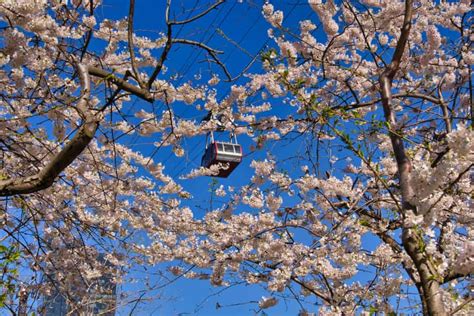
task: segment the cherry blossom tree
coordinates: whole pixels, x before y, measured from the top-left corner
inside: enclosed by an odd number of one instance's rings
[[[174,35],[177,26],[190,24],[219,8],[225,1],[216,1],[185,19],[172,19],[172,3],[168,0],[164,11],[165,31],[154,39],[140,35],[134,30],[134,0],[130,0],[128,15],[122,20],[98,19],[99,1],[1,1],[3,44],[0,57],[2,89],[0,131],[1,156],[2,238],[21,254],[22,270],[29,271],[30,280],[17,278],[18,298],[5,305],[13,311],[25,301],[33,307],[38,296],[59,289],[78,310],[87,302],[87,291],[103,274],[113,274],[120,283],[134,264],[156,268],[162,262],[172,262],[169,272],[179,277],[207,279],[215,286],[225,286],[237,281],[262,285],[270,292],[257,303],[260,310],[277,306],[280,297],[291,297],[301,305],[301,316],[312,313],[342,315],[380,312],[385,314],[422,312],[428,315],[467,314],[473,309],[468,280],[474,268],[472,193],[474,150],[471,33],[470,1],[387,1],[381,0],[335,1],[310,0],[304,4],[315,13],[297,26],[287,24],[277,1],[263,3],[262,12],[273,45],[259,55],[261,66],[236,81],[219,58],[219,51],[202,42]],[[187,153],[186,141],[219,129],[234,133],[252,144],[252,152],[263,159],[248,157],[242,162],[253,170],[247,183],[239,187],[213,186],[211,207],[202,217],[192,205],[191,183],[227,167],[197,168],[178,178],[165,172],[167,165],[156,161],[156,153],[169,146],[178,158]],[[216,67],[208,78],[182,83],[174,81],[166,73],[166,61],[176,44],[203,50]],[[123,139],[152,139],[157,150],[148,156]],[[199,121],[175,115],[174,109],[185,104],[210,119]],[[297,144],[298,150],[287,153],[281,150],[283,144]],[[218,74],[231,84],[229,93],[224,92]],[[83,290],[84,301],[76,303],[78,288]],[[136,99],[146,105],[133,111]],[[164,106],[160,112],[153,106],[159,102]]]
[[[192,122],[175,122],[170,104],[177,101],[191,104],[205,96],[207,87],[193,87],[187,83],[174,86],[165,74],[168,55],[175,45],[185,45],[201,50],[228,74],[218,57],[221,52],[193,39],[178,37],[173,32],[210,14],[225,1],[220,0],[209,2],[190,12],[185,19],[174,19],[172,3],[168,0],[161,15],[165,29],[153,38],[134,34],[135,1],[130,0],[128,14],[118,21],[102,16],[101,1],[17,0],[0,2],[2,42],[0,55],[2,68],[1,133],[1,149],[0,194],[2,198],[2,239],[8,242],[4,265],[8,267],[11,255],[20,251],[22,260],[19,269],[25,277],[2,281],[2,294],[11,294],[5,305],[13,313],[25,314],[29,303],[32,309],[42,297],[59,292],[67,299],[72,312],[88,305],[87,293],[104,274],[113,275],[118,283],[130,260],[129,253],[135,253],[133,236],[142,232],[153,234],[154,210],[140,210],[143,203],[164,211],[178,206],[178,199],[161,198],[161,194],[187,197],[174,180],[163,173],[163,167],[115,140],[139,130],[140,134],[161,133],[162,137],[157,146],[177,146],[179,139],[193,128]],[[124,118],[123,106],[136,98],[151,103],[160,100],[169,107],[166,111],[135,125]],[[145,168],[155,180],[137,174],[137,165]],[[151,192],[161,182],[159,194]],[[145,113],[139,112],[136,117],[144,118]],[[198,133],[207,128],[195,128]],[[16,285],[16,292],[10,289]]]

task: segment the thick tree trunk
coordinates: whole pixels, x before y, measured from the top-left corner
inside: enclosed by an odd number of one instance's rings
[[[424,315],[446,315],[446,314],[442,300],[440,289],[440,281],[434,268],[429,262],[426,253],[419,250],[419,238],[413,229],[404,228],[402,235],[402,241],[405,249],[412,259],[415,264],[417,270],[421,281],[423,291],[420,294],[421,300],[425,302],[424,311]]]
[[[391,62],[385,69],[381,75],[379,80],[380,86],[380,91],[385,118],[389,128],[389,134],[391,141],[397,164],[400,189],[402,200],[402,217],[404,217],[408,211],[412,211],[416,214],[417,210],[411,203],[414,194],[414,190],[411,181],[411,162],[404,147],[401,130],[394,130],[397,125],[396,115],[392,107],[392,82],[398,70],[407,44],[410,31],[413,9],[413,5],[412,0],[406,0],[404,20],[399,39]],[[440,285],[440,281],[435,268],[430,264],[428,256],[421,247],[423,243],[421,238],[413,228],[403,228],[402,237],[402,241],[404,248],[413,261],[414,264],[420,278],[422,288],[419,292],[420,298],[423,303],[423,311],[425,315],[446,315],[445,309],[441,299]]]

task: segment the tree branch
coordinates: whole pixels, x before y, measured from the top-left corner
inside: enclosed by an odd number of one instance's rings
[[[158,75],[161,71],[163,67],[164,62],[166,59],[168,54],[171,49],[172,45],[172,25],[169,21],[169,15],[171,3],[171,0],[167,0],[167,4],[165,12],[165,19],[167,26],[167,40],[164,49],[156,66],[154,70],[147,83],[147,87],[149,91],[153,83],[156,79]]]
[[[218,1],[209,7],[209,8],[197,15],[188,19],[181,21],[170,21],[169,24],[172,25],[180,25],[189,23],[194,21],[204,16],[214,9],[218,7],[221,4],[225,2],[225,0],[218,0]]]
[[[41,171],[34,175],[25,177],[5,180],[0,181],[0,196],[9,196],[19,194],[24,194],[33,193],[45,189],[52,185],[57,176],[77,158],[90,142],[94,136],[99,124],[97,117],[91,112],[89,107],[90,91],[90,79],[87,67],[79,63],[76,67],[80,78],[82,89],[80,98],[76,106],[80,113],[83,119],[83,123],[76,134],[67,144]]]
[[[464,301],[464,302],[459,305],[449,314],[450,316],[453,315],[457,314],[457,313],[469,305],[474,299],[473,297],[469,297],[469,298]]]
[[[154,99],[149,91],[136,86],[129,83],[127,81],[117,77],[117,76],[104,70],[93,66],[89,66],[88,69],[89,74],[103,79],[108,81],[116,85],[120,88],[137,96],[138,97],[151,103]]]
[[[389,134],[397,163],[398,173],[403,210],[403,215],[409,210],[417,212],[411,201],[414,195],[414,190],[411,181],[411,162],[405,150],[401,132],[392,130],[397,125],[396,114],[392,108],[392,83],[394,78],[400,67],[401,61],[406,48],[411,27],[411,23],[413,12],[413,0],[407,0],[405,3],[405,11],[402,29],[391,62],[384,70],[379,79],[383,109],[386,122],[390,124]],[[427,259],[427,254],[420,249],[419,243],[421,238],[415,230],[410,228],[404,228],[402,232],[402,242],[405,249],[413,261],[416,268],[419,274],[423,291],[419,290],[420,298],[427,301],[424,312],[429,315],[444,315],[445,311],[440,294],[440,284],[436,277],[436,270]]]
[[[447,275],[443,278],[443,284],[447,283],[453,280],[460,278],[466,277],[470,274],[463,274],[453,270],[450,270]]]
[[[216,54],[221,54],[224,52],[212,48],[203,43],[191,40],[178,38],[174,38],[176,39],[172,39],[172,43],[176,43],[185,44],[196,46],[201,48],[205,50],[211,54],[211,53]]]
[[[443,119],[445,123],[446,133],[450,133],[452,131],[452,127],[449,115],[448,107],[446,103],[444,101],[441,89],[442,84],[443,80],[442,79],[440,83],[438,86],[438,94],[440,102],[439,104],[441,108],[443,115]]]
[[[175,43],[185,44],[199,47],[207,51],[212,58],[223,70],[225,74],[229,81],[232,81],[232,76],[225,66],[220,60],[217,56],[217,54],[222,54],[223,52],[212,48],[203,43],[191,40],[185,39],[175,38],[177,39],[172,39],[172,42]]]
[[[143,89],[145,86],[139,76],[136,65],[135,58],[134,46],[133,33],[134,10],[135,6],[135,0],[130,0],[130,3],[128,19],[128,48],[130,56],[131,65],[132,71],[136,80],[141,88]]]
[[[411,162],[410,161],[406,154],[402,138],[399,133],[395,132],[391,129],[397,125],[396,116],[392,109],[392,82],[395,75],[399,68],[402,56],[406,46],[411,27],[412,11],[412,0],[407,0],[405,7],[405,15],[400,37],[397,44],[391,63],[389,64],[379,78],[381,93],[381,97],[385,118],[390,125],[390,129],[389,134],[397,163],[399,174],[400,184],[402,196],[402,202],[404,209],[413,209],[413,206],[409,202],[413,194],[413,189],[410,183]]]
[[[396,99],[411,98],[420,99],[440,105],[444,102],[443,101],[433,96],[415,92],[410,92],[406,93],[403,93],[393,94],[391,99],[396,98]],[[330,109],[336,110],[341,109],[350,110],[364,107],[373,105],[378,103],[382,101],[382,98],[378,99],[376,99],[366,102],[358,103],[360,102],[358,102],[343,106],[344,105],[339,105],[332,108]]]

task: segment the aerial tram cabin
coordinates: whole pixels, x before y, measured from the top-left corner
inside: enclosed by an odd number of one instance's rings
[[[225,169],[220,169],[218,174],[214,176],[218,177],[227,178],[232,172],[240,163],[242,160],[242,146],[238,144],[235,135],[231,136],[230,141],[228,142],[215,141],[213,133],[211,132],[210,143],[206,142],[206,148],[203,156],[201,162],[201,166],[208,168],[219,163],[221,163],[225,165],[228,164],[229,168]]]

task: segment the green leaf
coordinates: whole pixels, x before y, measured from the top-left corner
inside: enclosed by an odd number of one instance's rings
[[[8,263],[11,263],[16,261],[20,258],[20,254],[19,252],[15,252],[11,254],[7,260]]]
[[[369,308],[369,312],[370,316],[371,316],[378,312],[378,309],[373,306],[370,306]]]
[[[360,219],[359,222],[360,225],[362,226],[366,226],[366,227],[370,226],[370,224],[368,220],[364,219]]]
[[[5,302],[7,298],[7,293],[2,293],[0,296],[0,308],[5,306]]]

